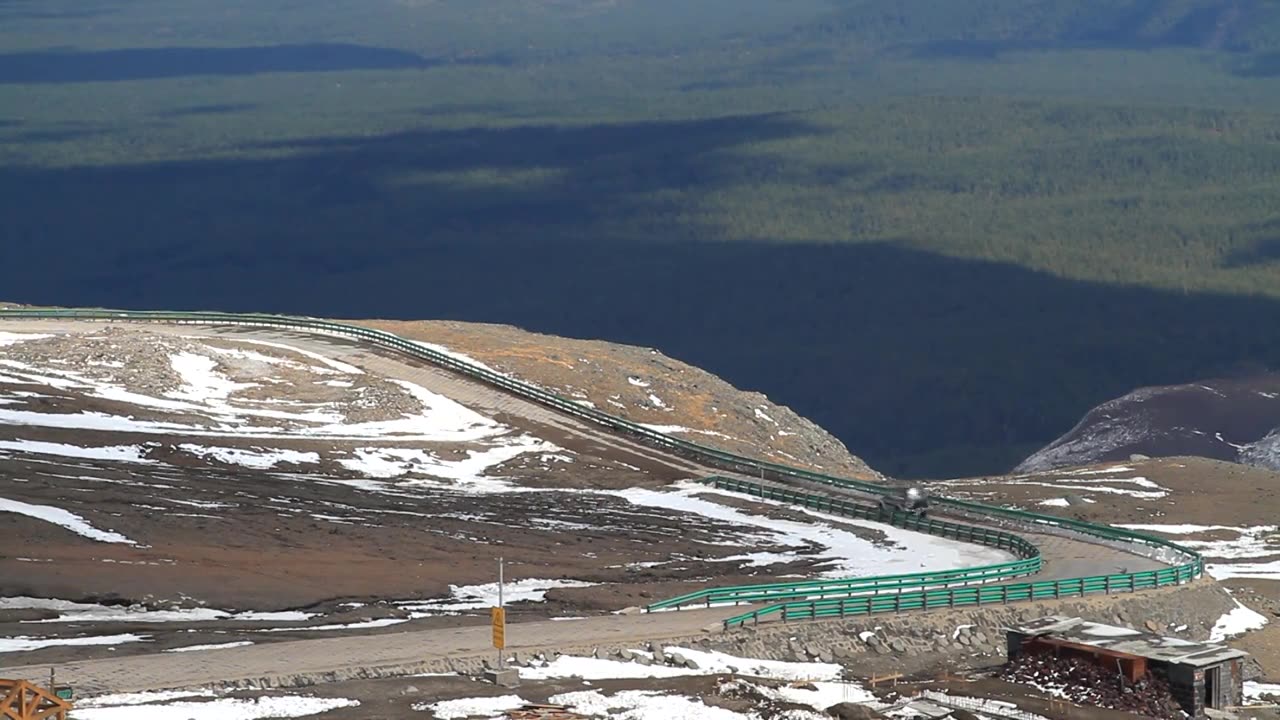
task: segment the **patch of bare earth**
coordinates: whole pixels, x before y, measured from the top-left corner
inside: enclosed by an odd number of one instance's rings
[[[598,341],[563,338],[530,332],[512,326],[441,321],[403,321],[371,320],[354,322],[418,341],[444,346],[478,360],[493,369],[634,422],[652,425],[690,441],[744,455],[859,479],[878,480],[882,477],[822,428],[758,393],[740,390],[708,372],[673,359],[653,349]]]

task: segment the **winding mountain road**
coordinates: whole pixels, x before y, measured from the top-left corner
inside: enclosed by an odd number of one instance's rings
[[[452,663],[473,663],[492,656],[488,626],[414,630],[411,623],[367,634],[281,642],[217,650],[97,659],[61,665],[58,677],[83,693],[126,692],[254,682],[270,685],[288,685],[342,679],[356,672],[368,677],[444,670]],[[723,472],[662,451],[475,380],[389,351],[371,347],[351,339],[276,328],[151,324],[150,331],[189,336],[241,337],[285,343],[392,378],[410,381],[489,416],[537,427],[538,434],[571,449],[613,457],[672,480]],[[719,631],[720,620],[744,610],[740,607],[635,615],[612,615],[562,622],[544,621],[513,624],[508,631],[509,651],[585,647],[695,636]],[[1043,580],[1163,568],[1157,561],[1110,547],[1064,536],[1018,531],[1041,549],[1045,562]],[[0,329],[17,332],[76,333],[101,329],[101,323],[65,320],[2,320]],[[39,681],[48,678],[47,666],[17,666],[0,670],[0,675]],[[13,656],[0,658],[0,665],[14,662]]]

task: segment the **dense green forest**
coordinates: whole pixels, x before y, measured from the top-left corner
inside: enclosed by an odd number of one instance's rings
[[[824,425],[877,467],[901,475],[948,475],[1002,470],[1069,427],[1089,406],[1137,386],[1276,367],[1280,350],[1280,190],[1280,4],[1258,0],[616,0],[318,0],[303,7],[281,0],[0,0],[0,296],[39,303],[289,311],[341,316],[440,317],[515,323],[537,330],[653,345],[790,405]]]

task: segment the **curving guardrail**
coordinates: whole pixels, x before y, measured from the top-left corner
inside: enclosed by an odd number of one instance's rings
[[[1004,531],[967,525],[900,512],[886,514],[876,505],[857,503],[846,499],[806,493],[774,487],[740,479],[715,476],[700,481],[718,488],[748,494],[766,499],[791,503],[836,515],[876,521],[922,533],[1011,551],[1019,560],[953,570],[895,575],[708,588],[649,604],[645,609],[650,612],[699,605],[707,606],[759,602],[768,602],[875,594],[912,588],[953,587],[1028,576],[1040,572],[1043,562],[1039,548],[1023,538]]]
[[[186,324],[214,324],[271,327],[355,338],[451,370],[586,421],[632,436],[656,448],[698,461],[708,466],[770,480],[802,480],[881,496],[887,488],[879,484],[838,477],[741,456],[660,433],[633,422],[582,405],[535,386],[386,332],[313,318],[213,312],[122,311],[101,309],[0,309],[0,319],[73,319],[107,321],[149,321]],[[1000,518],[1017,524],[1052,527],[1104,540],[1138,544],[1165,551],[1178,560],[1176,566],[1164,570],[990,587],[915,591],[889,595],[821,599],[770,606],[726,621],[726,627],[776,614],[784,619],[815,618],[948,607],[1043,599],[1100,592],[1129,591],[1187,582],[1203,574],[1204,560],[1194,551],[1162,539],[1117,528],[1009,508],[938,497],[932,502],[960,513]]]

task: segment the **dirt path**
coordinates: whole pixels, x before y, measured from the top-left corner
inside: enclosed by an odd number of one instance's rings
[[[495,658],[488,625],[409,632],[394,632],[184,653],[180,658],[170,654],[156,654],[68,663],[57,667],[59,680],[74,684],[81,694],[211,686],[268,679],[267,685],[289,685],[444,670],[449,660],[455,663]],[[656,615],[605,616],[571,621],[544,621],[508,625],[507,652],[520,652],[698,636],[708,627],[717,628],[721,620],[740,611],[733,608],[716,609],[660,613]],[[7,667],[1,671],[5,677],[47,681],[48,666]]]

